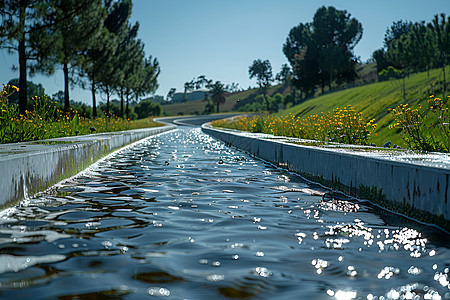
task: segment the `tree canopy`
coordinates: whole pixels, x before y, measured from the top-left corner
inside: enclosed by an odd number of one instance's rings
[[[270,85],[273,80],[273,76],[272,67],[269,60],[255,59],[249,67],[249,79],[256,78],[259,87],[264,97],[268,112],[270,108],[269,102],[266,96],[267,89]]]
[[[65,110],[70,107],[69,84],[78,84],[84,88],[88,86],[92,90],[93,116],[97,116],[95,94],[99,87],[107,96],[107,114],[109,110],[109,98],[112,92],[119,93],[121,100],[121,116],[124,116],[123,102],[125,97],[128,103],[131,96],[140,97],[155,91],[158,86],[159,64],[156,58],[145,55],[143,42],[137,37],[139,24],[130,24],[130,19],[132,4],[130,0],[3,0],[0,9],[0,47],[19,52],[19,109],[23,113],[27,106],[27,75],[34,72],[53,73],[56,67],[61,66],[64,74],[64,94]]]
[[[283,48],[283,52],[291,65],[293,72],[293,84],[299,89],[305,93],[311,92],[318,86],[331,85],[335,82],[339,84],[353,81],[357,76],[355,69],[356,62],[353,53],[353,49],[360,40],[363,32],[362,26],[355,18],[351,18],[350,14],[343,10],[338,10],[332,6],[328,7],[323,6],[316,11],[312,23],[300,24],[292,28],[289,33]]]
[[[445,67],[447,63],[447,58],[450,54],[450,17],[446,17],[444,13],[434,17],[430,22],[426,23],[424,21],[415,23],[401,20],[393,23],[386,31],[384,41],[384,47],[373,52],[373,57],[377,64],[377,69],[379,76],[379,80],[387,80],[391,77],[386,74],[392,74],[395,79],[398,75],[404,78],[408,73],[428,70],[434,67],[442,67],[443,71],[443,87],[444,95],[446,90]]]
[[[41,1],[35,0],[5,0],[1,2],[0,11],[1,20],[0,27],[0,46],[11,52],[17,52],[19,63],[19,113],[24,114],[27,107],[27,73],[31,66],[30,61],[35,61],[40,59],[49,55],[48,49],[51,44],[51,40],[46,29],[51,25],[51,21],[47,16],[47,9],[50,5],[50,0]]]

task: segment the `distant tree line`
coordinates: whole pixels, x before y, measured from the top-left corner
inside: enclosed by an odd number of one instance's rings
[[[390,78],[404,78],[408,73],[426,70],[429,72],[430,68],[443,67],[443,85],[444,95],[446,90],[445,68],[450,52],[450,17],[446,17],[445,14],[435,16],[431,22],[425,23],[424,21],[415,23],[401,20],[393,23],[391,27],[386,30],[384,41],[384,47],[373,52],[373,57],[377,64],[377,69],[380,80],[387,80]]]
[[[106,114],[110,114],[110,97],[115,92],[120,98],[120,117],[129,117],[129,101],[153,92],[158,86],[157,80],[160,70],[157,59],[145,55],[143,42],[137,38],[139,23],[131,24],[129,19],[131,14],[132,4],[130,0],[3,0],[0,7],[0,47],[18,53],[19,67],[19,113],[24,113],[27,108],[27,100],[29,96],[27,88],[27,75],[39,72],[46,74],[53,74],[56,68],[62,68],[64,75],[64,107],[66,111],[70,108],[69,84],[77,84],[84,88],[89,88],[92,93],[92,116],[97,117],[96,91],[102,91],[106,96]]]
[[[236,92],[239,90],[239,85],[236,83],[229,84],[225,84],[220,81],[215,81],[212,79],[208,79],[205,75],[201,75],[196,78],[194,78],[190,81],[184,83],[184,98],[186,101],[186,93],[195,90],[201,89],[203,88],[207,90],[204,97],[203,101],[207,102],[205,106],[204,113],[220,112],[220,105],[224,104],[226,100],[225,94]],[[172,98],[176,90],[174,87],[169,92],[167,96],[168,100]]]

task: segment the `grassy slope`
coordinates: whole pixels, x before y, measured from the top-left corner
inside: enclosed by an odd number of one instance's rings
[[[181,103],[177,103],[165,105],[162,105],[163,111],[171,115],[176,115],[181,113],[185,115],[188,114],[196,114],[194,112],[203,113],[206,105],[206,102],[202,100],[196,100],[192,101],[189,101]],[[231,112],[236,103],[241,100],[248,98],[252,94],[259,92],[257,89],[252,89],[244,91],[233,93],[226,96],[226,100],[224,104],[220,106],[220,112]]]
[[[164,112],[170,115],[203,113],[205,108],[206,102],[202,100],[195,100],[182,103],[177,103],[165,105],[162,106]],[[239,101],[245,101],[247,98],[251,103],[252,95],[255,96],[259,94],[258,88],[243,91],[230,94],[226,96],[226,102],[220,108],[220,112],[231,112],[235,106]],[[368,81],[375,80],[376,76],[376,63],[358,66],[357,71],[362,81]],[[272,86],[268,90],[268,95],[271,96],[277,92],[282,92],[283,96],[289,93],[289,89],[283,89],[282,84]]]
[[[364,117],[368,119],[374,118],[378,126],[370,140],[380,146],[389,140],[398,145],[403,145],[401,138],[394,130],[391,130],[387,127],[393,122],[389,112],[389,108],[393,108],[401,104],[407,103],[411,105],[425,104],[429,96],[439,89],[438,81],[443,79],[442,69],[430,70],[430,76],[428,77],[426,72],[411,75],[405,79],[406,89],[406,101],[403,100],[403,91],[402,80],[395,80],[370,84],[323,95],[306,101],[282,112],[283,115],[291,113],[303,118],[313,114],[331,111],[335,108],[342,108],[349,104],[357,111],[361,111]]]
[[[403,91],[402,80],[394,80],[386,82],[373,83],[326,94],[308,100],[296,106],[283,111],[281,114],[286,114],[291,113],[304,118],[312,114],[331,111],[335,108],[342,108],[350,103],[357,111],[361,111],[366,119],[375,119],[378,126],[371,138],[371,142],[381,145],[390,140],[395,144],[404,146],[402,139],[395,131],[388,128],[389,124],[392,124],[392,118],[389,112],[389,108],[394,108],[400,104],[407,103],[411,105],[425,104],[429,96],[440,89],[438,82],[443,80],[442,69],[435,69],[430,71],[430,76],[428,77],[426,72],[411,75],[405,79],[406,89],[406,101],[403,100]],[[163,105],[163,110],[171,115],[175,115],[180,113],[187,114],[203,113],[206,103],[200,100],[186,102],[167,105]],[[253,94],[258,94],[257,88],[245,91],[239,92],[228,95],[225,103],[220,108],[220,112],[230,112],[238,101],[244,101]],[[365,81],[374,80],[374,76],[376,75],[375,64],[362,65],[358,70],[360,77]],[[281,84],[270,88],[267,94],[271,95],[281,88]],[[449,72],[450,67],[447,67],[446,76]]]
[[[189,101],[181,103],[176,103],[172,104],[162,105],[162,108],[163,112],[168,114],[169,115],[175,115],[182,114],[184,115],[195,114],[195,112],[202,113],[204,110],[206,103],[201,100],[195,100],[193,101]]]

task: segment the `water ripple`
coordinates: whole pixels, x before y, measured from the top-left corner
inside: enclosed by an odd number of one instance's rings
[[[299,177],[282,169],[277,169],[211,138],[197,129],[180,129],[153,137],[119,152],[89,169],[83,176],[75,177],[63,184],[2,214],[0,221],[0,298],[66,298],[126,298],[169,297],[177,299],[230,298],[273,298],[296,299],[307,297],[315,299],[448,299],[450,295],[449,271],[450,265],[449,237],[437,231],[346,198],[332,199],[323,188],[304,181]]]

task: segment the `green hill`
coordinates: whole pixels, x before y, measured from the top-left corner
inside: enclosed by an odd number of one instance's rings
[[[252,102],[259,94],[259,90],[255,88],[226,95],[226,101],[220,108],[220,112],[229,112],[237,110],[240,107]],[[203,114],[206,104],[205,100],[195,100],[180,103],[166,104],[163,105],[163,111],[169,115],[177,115],[181,114],[185,115],[190,114]],[[363,84],[376,81],[376,66],[375,62],[370,64],[363,64],[358,66],[356,70],[359,76],[359,77],[355,84]],[[278,92],[286,96],[290,91],[290,87],[280,84],[269,87],[267,93],[268,96],[272,96]]]
[[[285,110],[279,114],[284,115],[290,113],[305,119],[312,114],[331,111],[336,108],[341,108],[350,104],[356,111],[361,112],[366,119],[375,119],[378,125],[370,140],[378,145],[382,145],[389,140],[398,145],[403,145],[402,139],[395,131],[389,128],[389,124],[392,124],[392,118],[389,112],[389,108],[394,108],[401,104],[417,105],[418,103],[425,104],[431,95],[442,96],[442,88],[443,74],[442,69],[434,69],[429,72],[429,77],[426,72],[413,74],[405,78],[406,96],[406,102],[403,98],[403,83],[401,79],[374,83],[330,93],[319,96],[305,101],[300,104]]]
[[[322,112],[326,113],[336,108],[342,108],[350,104],[356,111],[361,112],[367,120],[374,119],[378,125],[370,140],[378,145],[382,145],[388,141],[401,146],[405,146],[398,132],[388,128],[392,121],[389,109],[405,103],[414,106],[420,103],[425,104],[431,94],[442,97],[442,88],[443,74],[442,69],[436,69],[430,70],[429,75],[425,72],[413,74],[405,78],[406,100],[403,99],[403,83],[401,79],[382,82],[368,83],[374,81],[376,77],[376,64],[365,64],[358,69],[359,79],[357,83],[363,85],[320,95],[280,112],[281,116],[290,113],[303,118]],[[259,93],[258,89],[245,90],[227,95],[225,104],[220,107],[220,112],[231,112],[246,103],[250,103]],[[170,115],[185,114],[202,114],[207,103],[202,100],[183,102],[163,106],[163,111]],[[278,92],[285,95],[291,91],[281,84],[270,87],[267,94],[271,96]],[[449,71],[450,65],[447,69],[446,77],[450,79]]]
[[[177,115],[181,114],[185,115],[190,114],[201,114],[205,111],[206,102],[203,100],[192,100],[194,101],[179,102],[181,103],[166,104],[162,106],[164,112],[169,115]],[[220,106],[220,112],[230,112],[236,110],[236,105],[241,101],[251,101],[258,93],[258,89],[251,89],[249,90],[227,94],[225,103]],[[269,95],[273,94],[272,90],[274,91],[282,85],[278,85],[270,88],[269,91]]]

